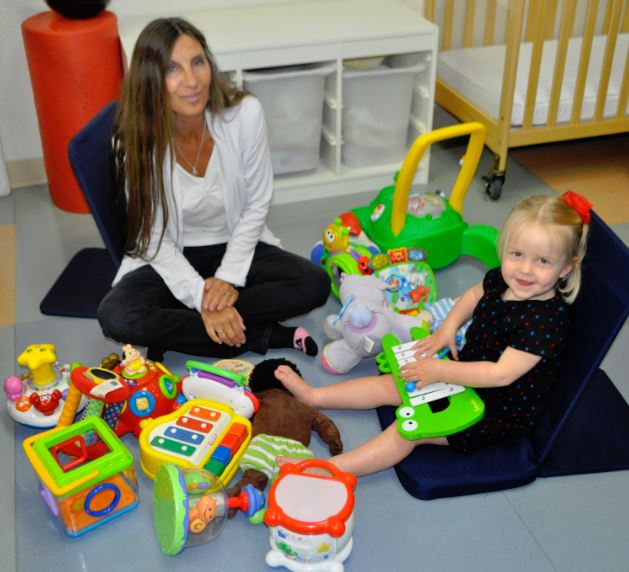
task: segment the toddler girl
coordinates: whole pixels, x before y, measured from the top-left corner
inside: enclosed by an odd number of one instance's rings
[[[459,451],[469,452],[531,431],[540,417],[556,377],[568,330],[569,316],[568,305],[574,301],[580,288],[581,264],[586,248],[591,204],[573,191],[560,197],[536,196],[525,199],[512,210],[505,223],[499,242],[501,267],[488,271],[482,283],[473,286],[460,297],[445,320],[433,334],[416,343],[417,360],[400,368],[406,382],[416,382],[418,387],[441,381],[473,387],[485,403],[485,417],[466,430],[447,436],[409,441],[400,437],[395,422],[377,436],[355,449],[334,457],[330,460],[342,470],[364,475],[388,468],[405,458],[416,446],[424,444],[448,445]],[[400,406],[401,399],[392,375],[360,378],[325,387],[311,387],[291,369],[280,366],[275,375],[295,397],[306,404],[321,408],[367,409],[383,405]],[[459,351],[455,341],[457,329],[472,317],[464,347]],[[447,346],[454,360],[441,360],[430,357]],[[277,459],[280,464],[288,459]]]

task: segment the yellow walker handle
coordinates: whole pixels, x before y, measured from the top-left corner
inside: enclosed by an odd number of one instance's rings
[[[423,134],[416,139],[406,156],[396,182],[391,218],[391,227],[393,235],[398,236],[405,224],[409,192],[419,163],[425,152],[433,143],[469,134],[470,136],[463,164],[455,183],[449,201],[451,206],[457,213],[462,214],[463,201],[478,165],[483,149],[486,132],[486,127],[482,124],[475,121],[437,129]]]

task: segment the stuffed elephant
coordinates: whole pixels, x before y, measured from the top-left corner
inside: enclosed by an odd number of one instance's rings
[[[381,339],[387,333],[392,333],[403,343],[411,340],[411,328],[415,327],[430,328],[431,315],[424,310],[415,316],[397,312],[386,302],[385,291],[387,286],[384,281],[372,275],[350,275],[342,274],[339,295],[343,307],[339,314],[326,316],[323,328],[324,332],[332,341],[325,346],[321,356],[323,367],[329,372],[335,374],[345,374],[364,359],[375,356],[382,351]]]

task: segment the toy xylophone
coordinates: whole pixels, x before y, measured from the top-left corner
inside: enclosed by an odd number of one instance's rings
[[[183,468],[202,467],[218,477],[225,486],[229,483],[237,470],[239,460],[251,439],[251,425],[248,419],[234,413],[232,409],[222,404],[202,399],[196,399],[187,402],[174,412],[150,421],[143,426],[139,439],[140,449],[140,464],[145,473],[153,480],[159,466],[165,462],[171,462]]]
[[[469,427],[481,418],[484,412],[484,404],[472,388],[441,382],[434,383],[417,390],[415,383],[408,383],[400,376],[400,366],[415,360],[413,346],[417,340],[402,345],[394,335],[389,333],[382,338],[383,351],[387,365],[393,376],[403,403],[396,409],[397,427],[402,437],[411,440],[449,435]]]

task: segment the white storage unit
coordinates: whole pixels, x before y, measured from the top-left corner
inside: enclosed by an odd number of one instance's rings
[[[379,164],[358,144],[361,134],[344,131],[344,121],[352,124],[343,111],[352,97],[351,74],[361,73],[345,68],[344,61],[360,58],[379,58],[390,74],[370,77],[370,91],[376,92],[396,74],[398,68],[419,67],[412,75],[411,103],[407,127],[407,144],[418,135],[432,128],[438,28],[403,3],[386,0],[313,0],[312,2],[228,8],[176,14],[189,20],[204,33],[221,69],[232,74],[238,84],[243,85],[249,74],[268,68],[286,67],[285,73],[291,73],[292,66],[311,64],[330,65],[331,72],[325,80],[323,113],[318,157],[310,154],[309,161],[318,160],[312,169],[295,169],[294,162],[275,178],[274,203],[282,203],[377,190],[392,183],[394,174],[400,167],[399,148],[395,155],[386,156],[386,163]],[[152,16],[119,20],[119,31],[125,53],[130,57],[136,38]],[[424,184],[428,179],[429,153],[419,167],[415,181]],[[357,160],[348,159],[345,144],[353,151]],[[397,123],[396,135],[405,129]],[[393,122],[383,119],[384,123],[391,128]],[[268,77],[268,89],[274,90]]]
[[[403,162],[406,151],[415,78],[422,66],[402,67],[393,68],[386,65],[380,65],[372,69],[343,69],[342,163],[349,167],[362,167]]]
[[[244,87],[253,93],[260,101],[265,113],[274,175],[302,172],[316,169],[319,163],[323,110],[325,78],[336,70],[334,65],[307,64],[303,66],[285,67],[243,72]]]

